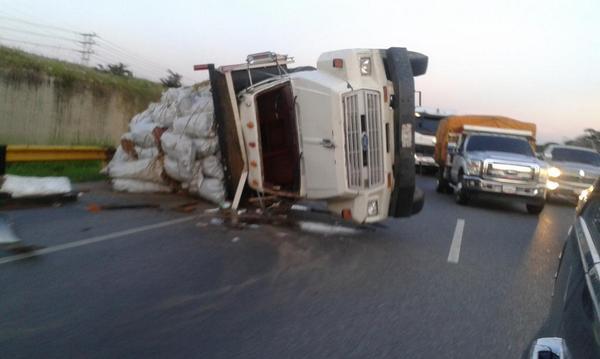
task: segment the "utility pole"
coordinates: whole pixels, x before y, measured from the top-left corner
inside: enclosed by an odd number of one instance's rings
[[[80,43],[83,49],[79,51],[81,54],[81,64],[87,66],[89,65],[90,56],[94,53],[93,47],[96,43],[93,38],[97,36],[95,33],[80,33],[83,39]]]

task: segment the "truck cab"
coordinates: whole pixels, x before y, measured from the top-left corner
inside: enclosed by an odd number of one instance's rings
[[[269,52],[249,55],[245,64],[225,66],[216,69],[211,65],[200,65],[197,69],[209,69],[219,139],[226,172],[226,180],[233,207],[237,206],[247,187],[259,195],[277,196],[294,200],[304,199],[325,201],[330,212],[359,223],[377,222],[390,217],[409,216],[419,211],[423,204],[422,194],[415,190],[414,167],[414,77],[425,72],[428,57],[402,48],[384,49],[352,49],[327,52],[319,57],[316,68],[290,68],[293,58]]]
[[[419,168],[421,170],[425,168],[437,168],[438,166],[434,158],[434,154],[436,139],[436,134],[440,121],[452,113],[438,109],[431,109],[423,107],[417,107],[415,113],[415,163]]]
[[[438,192],[454,192],[458,203],[463,205],[468,203],[470,199],[475,197],[508,199],[524,203],[529,213],[538,214],[543,210],[546,196],[547,176],[547,167],[545,163],[537,159],[532,144],[534,140],[534,132],[530,130],[502,127],[502,123],[492,121],[489,126],[462,124],[459,131],[447,134],[451,138],[447,142],[446,160],[440,164],[440,172],[438,180]],[[501,122],[516,124],[515,120],[503,118]]]

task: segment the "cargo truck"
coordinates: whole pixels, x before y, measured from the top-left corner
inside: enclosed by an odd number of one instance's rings
[[[525,203],[528,213],[539,214],[543,209],[545,204],[547,183],[547,165],[535,156],[535,140],[536,124],[523,122],[505,117],[493,116],[451,116],[441,121],[436,136],[435,159],[439,166],[437,192],[455,193],[456,202],[463,205],[467,204],[473,197],[507,199]]]
[[[324,200],[330,212],[358,223],[378,222],[390,217],[405,217],[419,212],[424,202],[423,193],[415,188],[414,157],[414,76],[425,74],[428,60],[426,56],[403,48],[392,47],[388,49],[351,49],[328,52],[319,57],[316,68],[309,67],[291,68],[293,58],[270,52],[249,55],[243,64],[217,67],[211,64],[196,65],[195,70],[209,70],[219,140],[226,174],[226,189],[235,209],[248,189],[259,196],[269,195],[295,200]]]

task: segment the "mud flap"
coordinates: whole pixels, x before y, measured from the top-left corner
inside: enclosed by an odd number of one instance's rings
[[[394,150],[395,154],[393,167],[394,181],[395,185],[390,198],[389,217],[407,217],[419,212],[423,206],[424,200],[422,193],[415,197],[415,171],[414,148],[414,77],[425,73],[427,65],[427,56],[408,51],[404,48],[392,47],[385,52],[390,76],[394,86],[394,99],[391,104],[394,112]]]

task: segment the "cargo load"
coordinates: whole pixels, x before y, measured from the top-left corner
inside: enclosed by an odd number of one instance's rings
[[[465,130],[465,126],[474,126],[521,131],[528,131],[530,140],[533,146],[535,146],[536,126],[534,123],[524,122],[501,116],[475,115],[458,115],[448,117],[440,122],[436,135],[436,143],[434,155],[434,159],[438,165],[442,165],[446,162],[448,145],[456,135],[461,133]]]

